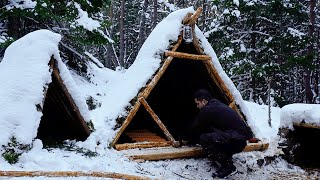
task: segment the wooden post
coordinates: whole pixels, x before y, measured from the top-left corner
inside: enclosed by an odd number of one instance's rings
[[[144,106],[147,111],[152,117],[153,119],[158,125],[164,133],[168,139],[169,140],[175,145],[173,146],[178,146],[180,145],[175,143],[178,143],[173,137],[162,122],[161,121],[159,118],[152,109],[143,97],[142,97],[140,98],[139,99],[139,100],[143,106]]]

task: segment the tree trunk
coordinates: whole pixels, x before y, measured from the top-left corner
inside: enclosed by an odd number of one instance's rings
[[[153,12],[153,30],[157,24],[157,19],[158,19],[157,15],[158,11],[157,12],[158,6],[157,2],[158,4],[157,0],[154,0],[153,3],[154,7]]]
[[[139,30],[138,41],[138,49],[140,49],[145,39],[145,19],[146,21],[145,17],[145,13],[147,9],[148,4],[148,0],[144,0],[143,6],[142,9],[140,24]]]
[[[106,56],[107,56],[105,60],[104,61],[104,66],[110,68],[115,68],[120,65],[117,62],[117,57],[114,51],[114,48],[112,43],[108,43],[106,46]],[[114,20],[113,9],[114,11],[112,2],[111,1],[109,11],[109,16],[112,23]],[[111,26],[109,32],[106,33],[108,33],[110,38],[113,39],[114,35],[114,29],[112,25]],[[108,31],[107,29],[106,31]]]
[[[10,17],[9,15],[8,22],[8,35],[16,39],[20,38],[21,36],[20,29],[22,22],[21,24],[21,20],[20,17],[15,17],[11,15]]]
[[[124,16],[125,0],[121,0],[120,15],[120,22],[119,26],[120,38],[120,53],[119,58],[120,66],[123,67],[124,67],[124,51],[125,53],[124,44]]]
[[[312,93],[310,81],[311,81],[310,75],[310,71],[309,67],[306,67],[304,77],[305,84],[306,102],[309,103],[313,103],[313,95]],[[313,39],[314,30],[315,20],[315,0],[310,0],[310,11],[309,15],[310,21],[309,30],[309,34],[308,34],[311,39]],[[310,58],[310,63],[309,63],[311,66],[314,56],[313,41],[311,41],[311,43],[308,48],[308,54]]]
[[[202,25],[201,30],[204,31],[205,31],[206,24],[207,12],[207,3],[208,5],[207,0],[203,0],[203,9],[202,13],[203,11],[202,16]]]

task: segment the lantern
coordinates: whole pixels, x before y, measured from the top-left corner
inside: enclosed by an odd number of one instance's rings
[[[183,40],[187,43],[191,43],[193,39],[192,27],[188,25],[185,25],[183,29]]]

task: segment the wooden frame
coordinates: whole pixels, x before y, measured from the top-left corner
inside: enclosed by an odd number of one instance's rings
[[[140,97],[147,98],[150,93],[160,79],[161,77],[164,73],[166,69],[167,69],[173,58],[173,57],[170,56],[165,59],[163,64],[158,71],[153,77],[151,81],[146,85],[146,88],[138,95],[139,99]],[[129,114],[126,119],[123,123],[120,129],[116,135],[114,139],[111,144],[111,146],[115,146],[118,140],[123,132],[129,124],[137,112],[140,106],[141,106],[141,103],[138,99],[135,104],[133,108],[129,113]],[[182,42],[182,36],[180,35],[177,42],[173,47],[171,51],[176,51]]]
[[[159,69],[152,78],[146,85],[144,89],[138,94],[137,99],[131,110],[116,135],[111,145],[117,149],[120,150],[135,148],[144,148],[169,146],[170,142],[175,147],[182,145],[176,141],[156,114],[149,105],[146,100],[149,95],[153,89],[167,69],[171,62],[175,58],[184,59],[199,60],[203,62],[207,70],[208,74],[211,78],[214,84],[217,84],[219,89],[224,96],[223,97],[230,107],[236,111],[242,118],[246,122],[244,117],[237,105],[235,100],[233,96],[216,69],[213,64],[211,57],[205,54],[201,46],[200,40],[196,38],[195,31],[195,23],[201,12],[203,8],[198,8],[194,14],[188,13],[183,20],[183,24],[191,26],[193,31],[193,45],[196,50],[197,54],[192,54],[181,52],[176,52],[178,48],[183,41],[182,32],[178,38],[178,40],[171,50],[164,52],[164,54],[166,57],[163,62]],[[130,143],[122,144],[116,144],[121,135],[127,127],[137,112],[141,105],[144,107],[158,125],[165,135],[169,141],[167,142]],[[268,144],[262,146],[258,144],[254,145],[246,146],[244,151],[248,151],[260,149],[264,149],[268,148]],[[186,154],[182,155],[167,155],[162,154],[162,157],[171,158],[171,157],[186,156]],[[192,154],[196,152],[190,152]]]

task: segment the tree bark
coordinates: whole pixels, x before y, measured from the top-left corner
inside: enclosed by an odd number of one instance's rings
[[[311,84],[310,69],[309,70],[310,66],[306,67],[304,75],[305,87],[306,102],[309,103],[313,103],[313,96],[311,88]],[[314,30],[315,20],[315,0],[310,0],[310,9],[309,16],[310,20],[309,29],[309,34],[308,34],[311,39],[313,39]],[[308,48],[308,54],[311,59],[309,60],[312,62],[308,63],[311,65],[314,57],[313,41],[312,43],[312,40]]]
[[[120,36],[120,53],[119,58],[120,66],[123,67],[124,67],[124,51],[125,53],[124,44],[124,16],[125,0],[121,0],[120,15],[120,22],[119,26]]]
[[[154,7],[153,12],[153,30],[157,24],[157,19],[158,19],[157,15],[158,11],[157,12],[158,6],[157,2],[158,4],[157,0],[154,0],[153,3]]]
[[[140,49],[145,39],[145,22],[146,20],[145,15],[147,8],[148,4],[148,0],[144,0],[143,6],[142,9],[140,24],[139,30],[138,41],[138,49]]]

